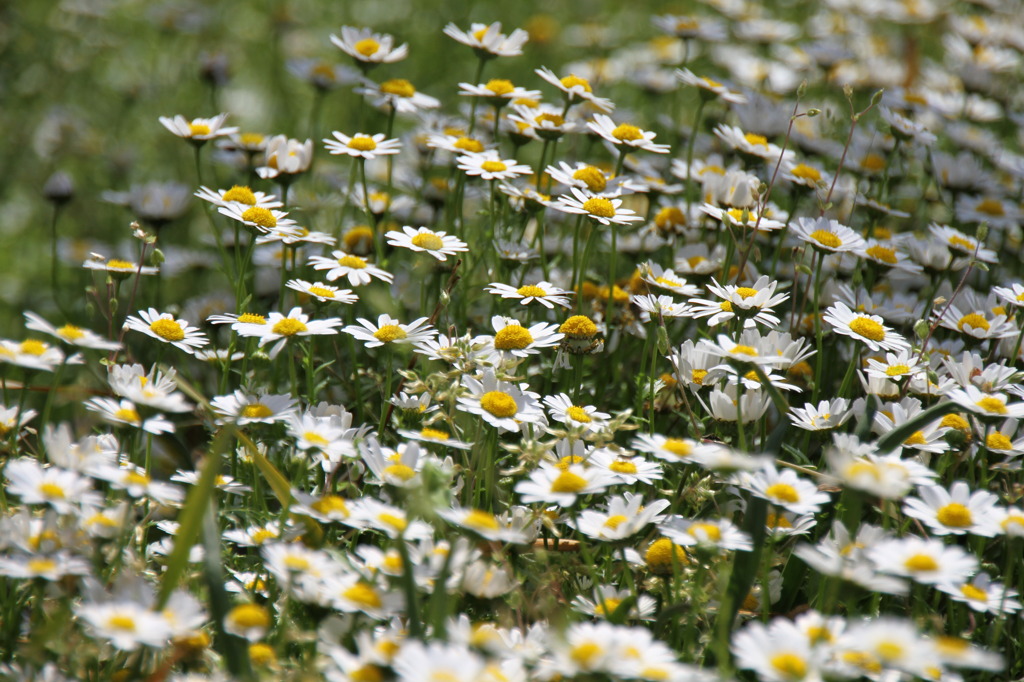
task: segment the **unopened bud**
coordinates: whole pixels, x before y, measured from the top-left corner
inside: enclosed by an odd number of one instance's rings
[[[815,117],[821,114],[821,110],[817,108],[811,108],[806,111],[806,115],[809,117]]]
[[[150,261],[154,266],[158,266],[164,263],[166,259],[164,253],[159,249],[154,249],[150,257]]]
[[[928,323],[923,320],[918,320],[914,326],[914,330],[915,334],[918,338],[922,339],[926,338],[929,332],[929,327]]]
[[[987,237],[989,229],[987,222],[983,222],[978,225],[976,232],[976,237],[980,242],[984,242]]]
[[[670,347],[669,345],[668,336],[666,328],[662,326],[658,326],[657,331],[657,344],[658,350],[661,355],[666,355],[669,351]]]

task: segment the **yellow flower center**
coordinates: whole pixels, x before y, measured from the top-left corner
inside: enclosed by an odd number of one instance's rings
[[[270,645],[262,643],[254,643],[249,645],[248,650],[249,656],[251,663],[257,666],[267,666],[273,663],[277,660],[274,650]]]
[[[377,144],[371,137],[363,135],[358,135],[353,137],[352,137],[346,146],[357,151],[372,151],[377,148]]]
[[[384,558],[382,564],[383,568],[394,573],[400,573],[403,569],[404,565],[400,555],[390,554]]]
[[[849,326],[852,331],[857,334],[873,341],[882,341],[885,337],[885,331],[882,325],[868,317],[860,316],[851,321]]]
[[[960,415],[955,413],[950,413],[943,417],[939,425],[942,427],[950,428],[969,433],[970,429],[970,426],[966,419]]]
[[[473,529],[492,531],[497,530],[501,527],[494,515],[485,511],[474,509],[469,512],[463,520],[463,524]]]
[[[893,661],[898,660],[904,656],[904,647],[894,642],[882,642],[876,647],[876,652],[881,659],[887,661]]]
[[[295,555],[289,555],[284,558],[284,565],[287,567],[289,571],[300,572],[306,572],[311,569],[311,565],[309,561],[306,557]]]
[[[744,225],[752,221],[756,221],[747,209],[738,209],[734,208],[727,211],[726,214],[734,223]]]
[[[327,298],[335,298],[335,293],[333,290],[322,287],[315,285],[309,286],[308,292],[313,295],[318,297]]]
[[[667,438],[661,448],[681,458],[688,456],[692,453],[692,444],[689,442],[681,439],[671,438]]]
[[[793,528],[792,523],[783,514],[776,514],[769,512],[766,518],[766,526],[773,529],[782,528]]]
[[[895,250],[879,245],[870,246],[866,251],[867,254],[876,260],[892,265],[896,264],[898,260],[896,256]]]
[[[133,271],[137,270],[137,265],[131,262],[118,259],[110,259],[105,263],[107,270],[126,271]]]
[[[922,431],[914,431],[914,433],[904,441],[904,445],[912,446],[915,445],[926,445],[927,441]]]
[[[748,287],[740,287],[735,290],[735,293],[744,299],[746,299],[757,295],[758,291],[755,289]]]
[[[544,297],[546,293],[543,288],[533,285],[525,285],[517,289],[516,293],[524,298],[529,297],[538,297],[536,298]]]
[[[672,573],[674,560],[682,566],[689,563],[684,550],[667,538],[660,538],[651,544],[645,554],[645,563],[651,572],[662,575]]]
[[[489,173],[498,173],[506,171],[509,168],[506,164],[500,161],[489,160],[484,162],[480,165],[482,170]]]
[[[822,178],[821,173],[816,169],[801,163],[793,167],[790,172],[793,176],[814,182],[819,182]]]
[[[617,459],[609,464],[609,469],[615,473],[634,475],[638,472],[637,466],[631,461],[624,459]]]
[[[799,494],[793,486],[783,483],[776,483],[766,488],[765,493],[769,498],[786,503],[795,503],[799,501]]]
[[[613,515],[606,520],[603,525],[613,530],[617,529],[622,523],[628,520],[625,515]]]
[[[830,231],[818,229],[812,232],[809,236],[820,244],[829,248],[837,248],[843,245],[842,239]]]
[[[361,257],[350,255],[346,255],[336,260],[340,266],[358,270],[367,268],[367,262]]]
[[[550,113],[542,113],[535,117],[535,122],[540,124],[549,123],[555,127],[561,127],[564,123],[564,119],[560,114]]]
[[[582,423],[588,423],[592,422],[592,419],[583,408],[576,406],[570,406],[566,411],[567,416],[574,421]]]
[[[136,622],[131,616],[124,614],[116,614],[109,617],[106,623],[109,628],[120,631],[135,632],[136,630]]]
[[[415,470],[407,465],[397,463],[389,466],[384,469],[383,472],[385,476],[390,476],[405,481],[411,480],[416,474]]]
[[[614,138],[621,141],[632,141],[644,138],[641,131],[638,127],[628,124],[619,124],[611,133]]]
[[[446,432],[440,430],[429,428],[423,428],[420,432],[420,436],[427,439],[445,441],[449,439],[450,435]]]
[[[887,164],[886,160],[881,156],[877,154],[872,153],[867,155],[862,159],[861,164],[862,168],[868,171],[874,172],[878,172],[884,169]]]
[[[393,528],[400,532],[406,529],[408,525],[407,521],[404,517],[385,512],[378,515],[377,519],[384,524]]]
[[[263,607],[253,604],[246,604],[235,607],[231,610],[228,617],[230,621],[244,629],[257,628],[267,628],[270,624],[270,618],[269,614]]]
[[[240,416],[247,418],[260,419],[273,416],[273,412],[267,405],[260,403],[253,403],[245,406],[241,411]]]
[[[603,172],[594,166],[586,166],[575,171],[572,176],[572,178],[584,182],[589,190],[594,193],[605,191],[607,184],[607,180]]]
[[[534,340],[532,336],[528,330],[517,324],[513,324],[505,327],[496,333],[494,340],[494,345],[497,350],[520,350],[529,346]]]
[[[905,375],[905,374],[909,373],[910,369],[907,365],[899,364],[895,364],[897,365],[892,365],[886,368],[885,375],[892,377]]]
[[[251,535],[252,542],[257,545],[261,545],[270,540],[276,539],[278,536],[276,532],[265,528],[261,528],[252,532]]]
[[[413,245],[427,250],[434,251],[439,250],[443,248],[443,241],[441,237],[431,232],[421,232],[412,237],[411,242]]]
[[[349,674],[349,677],[355,682],[383,682],[383,675],[379,667],[373,664],[366,664]]]
[[[291,336],[308,331],[308,327],[301,321],[293,318],[284,318],[276,322],[272,329],[272,333],[284,336]]]
[[[956,235],[949,238],[949,244],[952,246],[968,252],[973,252],[977,245],[973,242]]]
[[[48,348],[47,344],[41,341],[34,339],[30,339],[23,341],[20,345],[20,352],[24,354],[39,356],[45,353]]]
[[[247,132],[249,133],[242,133],[239,137],[240,143],[245,146],[252,147],[262,144],[265,138],[264,134]]]
[[[43,482],[38,485],[37,490],[45,497],[51,499],[65,499],[65,494],[64,489],[55,483],[49,482]]]
[[[500,96],[508,94],[514,91],[515,87],[511,81],[506,79],[491,79],[486,83],[485,87],[497,96]]]
[[[123,483],[133,486],[148,486],[152,480],[149,476],[130,471],[126,473],[123,479]]]
[[[985,317],[978,313],[969,313],[961,318],[958,322],[957,326],[960,331],[964,331],[964,326],[969,326],[975,329],[981,329],[987,331],[990,329],[990,324],[985,318]]]
[[[354,50],[365,57],[369,57],[375,54],[381,47],[379,43],[372,38],[366,38],[357,42],[353,46]]]
[[[713,524],[707,523],[694,523],[689,527],[688,532],[691,536],[696,537],[701,533],[709,540],[713,542],[718,542],[721,538],[721,531],[719,527]]]
[[[237,317],[237,322],[249,324],[266,324],[266,318],[261,315],[253,313],[243,313]]]
[[[576,338],[589,339],[596,335],[598,330],[595,323],[587,317],[582,315],[575,315],[567,319],[559,328],[559,332],[571,337]]]
[[[732,354],[739,354],[751,356],[759,356],[758,350],[753,347],[746,345],[737,344],[730,352]]]
[[[719,88],[723,87],[723,84],[716,81],[707,77],[701,77],[701,80],[710,88]],[[695,22],[688,22],[679,22],[683,29],[691,29],[696,27]]]
[[[981,213],[994,216],[1005,216],[1005,209],[1001,201],[990,198],[986,198],[980,202],[975,206],[975,210]]]
[[[269,229],[277,226],[277,219],[270,210],[258,206],[254,206],[242,212],[241,217],[243,221],[252,223],[260,227]]]
[[[453,143],[453,147],[461,150],[479,153],[484,150],[484,145],[479,141],[468,137],[462,136]]]
[[[908,571],[915,572],[929,572],[938,570],[939,566],[932,556],[924,554],[915,554],[908,558],[904,562],[904,566]]]
[[[950,503],[940,508],[936,515],[937,520],[945,526],[957,528],[963,528],[971,526],[973,522],[971,511],[964,505],[957,503]]]
[[[1004,415],[1007,413],[1007,408],[1003,400],[993,396],[986,396],[974,403],[983,410],[989,413]]]
[[[570,471],[562,471],[554,480],[551,485],[551,492],[558,493],[577,493],[584,489],[588,484],[587,480],[583,477]]]
[[[771,657],[770,663],[774,670],[784,677],[796,680],[803,679],[807,672],[807,664],[805,660],[797,654],[790,652],[781,652]]]
[[[587,642],[573,647],[570,652],[570,656],[575,663],[584,669],[588,669],[596,665],[598,659],[604,653],[604,649],[600,645],[591,642]]]
[[[85,334],[82,329],[70,324],[66,324],[56,330],[56,334],[67,341],[72,342],[82,338]]]
[[[756,146],[763,146],[767,147],[768,144],[767,137],[751,133],[744,134],[744,139],[748,144]]]
[[[29,560],[27,564],[29,571],[35,574],[41,574],[53,571],[56,567],[56,562],[52,560],[43,558],[35,558]]]
[[[680,225],[686,225],[687,221],[684,213],[679,207],[673,206],[669,206],[661,209],[655,216],[655,224],[660,228],[664,229],[671,226]]]
[[[192,137],[209,135],[211,133],[211,129],[209,125],[201,123],[189,123],[189,136]]]
[[[601,602],[597,603],[595,606],[595,614],[601,616],[607,616],[615,611],[623,600],[612,598],[606,598]]]
[[[380,608],[383,604],[380,596],[372,586],[363,582],[358,582],[345,590],[342,596],[352,602],[364,608]]]
[[[161,318],[156,320],[150,324],[150,329],[159,337],[169,342],[182,341],[185,337],[185,333],[180,323],[172,319]]]
[[[343,498],[333,495],[326,495],[310,505],[311,508],[320,513],[325,515],[340,514],[346,517],[349,515],[349,510]]]
[[[407,79],[391,79],[384,82],[380,86],[380,90],[384,93],[405,98],[410,98],[414,96],[416,91],[413,85]]]
[[[599,197],[595,197],[585,201],[582,208],[591,215],[604,218],[613,218],[616,214],[615,209],[613,204],[610,200]]]
[[[989,434],[986,438],[986,447],[991,450],[997,450],[1008,451],[1013,449],[1013,445],[1010,439],[1005,435],[997,431],[996,431]]]
[[[707,374],[707,369],[691,369],[691,378],[692,382],[699,385],[703,385],[703,381]]]
[[[577,87],[582,88],[584,92],[591,93],[592,89],[587,79],[579,77],[574,74],[569,75],[560,79],[560,82],[564,88],[568,90]]]
[[[501,418],[507,418],[512,417],[517,413],[518,409],[515,399],[507,393],[500,391],[491,391],[485,393],[481,396],[480,403],[482,409],[496,417]]]
[[[252,190],[248,187],[235,185],[222,195],[223,201],[230,201],[252,206],[256,205],[256,197]]]
[[[392,324],[380,326],[380,328],[372,334],[376,339],[384,343],[389,343],[407,338],[407,332],[398,325]]]
[[[986,602],[988,598],[987,592],[969,583],[962,586],[960,589],[963,595],[970,600]]]

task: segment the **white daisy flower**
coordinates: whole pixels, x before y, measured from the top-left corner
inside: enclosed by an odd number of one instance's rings
[[[514,515],[504,514],[497,516],[489,512],[478,509],[469,509],[456,506],[450,509],[439,509],[437,514],[454,525],[470,530],[488,540],[516,544],[527,544],[536,533],[529,532],[527,526],[531,523],[531,519],[524,514]]]
[[[494,22],[489,25],[474,22],[468,31],[461,30],[453,23],[447,24],[443,30],[445,34],[457,41],[472,48],[482,60],[500,56],[518,56],[522,54],[522,46],[527,42],[529,35],[525,30],[517,28],[507,35],[501,32],[502,22]]]
[[[781,147],[768,142],[768,139],[764,136],[752,133],[745,133],[737,127],[720,124],[714,130],[714,134],[731,148],[745,155],[767,160],[772,164],[776,163],[781,155],[784,160],[790,160],[795,157],[794,151],[787,149],[784,153]]]
[[[590,195],[577,187],[569,187],[573,196],[561,195],[552,207],[563,212],[583,215],[604,225],[614,224],[621,225],[644,220],[642,216],[637,215],[634,210],[621,208],[622,203],[621,199]]]
[[[609,472],[617,483],[628,484],[640,483],[651,484],[663,478],[663,471],[661,465],[646,460],[641,456],[631,456],[626,453],[607,448],[595,449],[585,463],[587,467]]]
[[[837,301],[834,305],[828,308],[823,316],[823,320],[833,326],[837,333],[851,337],[865,344],[873,351],[885,350],[898,351],[909,349],[910,345],[905,339],[890,328],[882,324],[883,320],[879,315],[863,315],[857,314],[841,301]]]
[[[998,314],[992,314],[982,309],[978,312],[964,312],[955,303],[951,303],[940,310],[933,310],[933,319],[937,320],[941,327],[957,331],[966,336],[976,339],[998,339],[1016,336],[1019,332],[1015,324],[1009,320],[1005,312]]]
[[[268,423],[286,422],[292,419],[297,411],[298,402],[288,394],[252,394],[239,389],[230,394],[214,397],[211,402],[214,412],[220,417],[219,421],[230,421],[240,426],[255,423]]]
[[[222,113],[212,118],[197,118],[189,120],[179,114],[172,118],[163,116],[159,117],[159,122],[168,130],[177,136],[191,141],[195,144],[203,144],[209,140],[230,135],[238,131],[238,127],[222,127],[228,115],[227,113]]]
[[[155,435],[174,432],[174,425],[162,415],[157,414],[143,418],[140,414],[135,404],[131,400],[125,399],[118,400],[102,397],[94,397],[85,402],[86,408],[99,414],[105,420],[113,423],[129,425]]]
[[[374,277],[390,284],[393,280],[393,275],[377,267],[361,256],[352,255],[340,250],[334,250],[330,258],[322,256],[311,256],[308,263],[316,270],[327,270],[325,277],[328,281],[333,281],[346,276],[351,286],[359,286],[369,284]]]
[[[66,324],[59,328],[55,327],[40,316],[27,310],[24,314],[27,321],[26,328],[51,335],[69,344],[77,347],[104,350],[118,350],[122,347],[120,343],[109,341],[92,331],[70,324]]]
[[[606,619],[617,611],[622,602],[631,597],[631,592],[628,588],[620,590],[611,585],[598,585],[593,592],[593,601],[581,595],[577,595],[572,601],[572,605],[575,610],[593,617]],[[626,618],[633,620],[653,620],[657,607],[657,602],[653,597],[641,593],[634,604],[627,609]]]
[[[824,662],[824,652],[817,652],[792,622],[776,617],[769,626],[756,621],[747,624],[731,637],[731,648],[736,658],[736,667],[755,671],[761,679],[767,682],[793,682],[797,680],[821,680],[821,667]]]
[[[417,486],[422,482],[418,474],[425,462],[420,456],[420,448],[417,442],[399,444],[397,450],[381,445],[375,435],[371,435],[357,444],[357,449],[363,461],[376,478],[381,482],[398,487],[408,488]]]
[[[24,505],[48,505],[60,514],[72,514],[79,505],[100,506],[103,499],[91,491],[92,481],[76,472],[53,466],[44,468],[36,459],[20,458],[9,461],[2,471],[7,480],[6,492],[20,498]]]
[[[462,378],[463,385],[471,394],[458,397],[457,408],[463,411],[479,415],[488,423],[504,431],[518,431],[522,422],[541,424],[546,419],[537,394],[526,389],[524,384],[517,385],[497,379],[493,370],[487,369],[479,380],[466,374]]]
[[[439,261],[445,261],[449,255],[453,256],[460,252],[465,252],[469,250],[468,245],[456,237],[441,231],[436,232],[424,227],[414,228],[410,226],[404,226],[401,231],[390,231],[385,234],[388,244],[418,252],[425,252],[432,256]]]
[[[565,118],[562,108],[549,105],[529,106],[514,104],[512,113],[508,114],[507,120],[515,127],[515,133],[509,133],[527,139],[557,140],[565,134],[576,130],[577,126],[575,120]]]
[[[386,139],[386,135],[382,133],[371,135],[357,133],[351,137],[337,131],[332,131],[334,139],[324,138],[323,141],[328,152],[333,155],[346,155],[367,160],[371,160],[380,156],[398,154],[401,150],[401,141],[397,139]]]
[[[727,519],[689,519],[678,516],[672,516],[658,524],[658,530],[675,543],[682,546],[696,545],[714,550],[715,552],[726,551],[751,551],[753,546],[751,537]]]
[[[964,581],[978,569],[978,559],[957,546],[944,544],[942,540],[934,538],[907,537],[879,541],[866,550],[867,555],[880,571],[894,575],[903,576],[924,584],[932,584]]]
[[[367,82],[365,86],[355,89],[356,93],[371,98],[373,105],[378,108],[394,108],[398,113],[409,114],[416,114],[422,110],[440,107],[440,101],[433,97],[417,91],[411,82],[406,79],[390,79],[380,83]]]
[[[684,84],[697,87],[716,95],[726,102],[738,104],[746,104],[748,100],[745,96],[740,93],[732,91],[726,86],[707,77],[698,77],[693,72],[685,68],[675,70],[675,77]]]
[[[77,617],[87,624],[90,634],[97,638],[109,641],[114,647],[123,651],[132,651],[142,646],[158,648],[166,646],[171,634],[171,628],[164,616],[133,600],[97,603],[93,602],[84,602],[74,608]]]
[[[294,220],[287,218],[288,213],[271,208],[266,208],[262,206],[247,206],[245,204],[231,203],[218,208],[218,212],[249,227],[253,228],[259,233],[269,233],[274,230],[294,230],[299,227]]]
[[[836,221],[822,217],[814,218],[808,218],[800,217],[791,226],[793,234],[819,251],[831,253],[838,253],[851,252],[863,249],[866,245],[864,238],[848,227]]]
[[[479,176],[484,180],[508,180],[520,175],[532,174],[532,168],[524,164],[517,164],[516,159],[501,159],[497,150],[486,150],[479,153],[464,154],[456,158],[459,169],[464,171],[471,176]]]
[[[949,490],[937,485],[921,485],[918,490],[919,498],[906,498],[903,509],[908,516],[924,521],[934,535],[965,534],[987,537],[992,537],[1000,533],[1000,529],[997,518],[998,496],[984,490],[972,491],[965,481],[955,481]]]
[[[8,363],[29,369],[52,372],[66,362],[70,364],[79,364],[85,360],[77,354],[69,358],[58,348],[37,339],[29,339],[19,342],[4,339],[0,339],[0,363]]]
[[[610,99],[596,97],[593,93],[589,80],[572,74],[559,79],[547,66],[535,70],[536,74],[546,81],[560,90],[570,105],[582,101],[586,101],[607,114],[614,109],[614,105]]]
[[[595,114],[592,121],[588,122],[587,126],[590,130],[617,147],[647,151],[657,153],[669,153],[669,145],[653,143],[656,133],[643,130],[633,125],[624,123],[618,125],[608,116],[601,114]]]
[[[1004,585],[993,582],[988,574],[983,572],[968,580],[961,582],[942,582],[937,585],[938,589],[952,596],[954,600],[967,604],[972,610],[983,613],[1002,614],[1013,614],[1020,610],[1023,605],[1015,598],[1019,596],[1017,590],[1007,589]]]
[[[363,497],[352,504],[353,517],[361,522],[365,526],[382,532],[392,539],[404,538],[409,541],[425,540],[433,537],[434,531],[430,525],[422,521],[410,519],[406,511],[398,507],[380,502],[370,497]]]
[[[777,470],[773,464],[766,464],[762,469],[745,478],[741,485],[749,491],[773,504],[796,514],[817,513],[822,505],[830,502],[831,498],[827,493],[819,491],[816,485],[797,476],[796,472],[788,468]]]
[[[99,270],[109,273],[114,279],[124,279],[133,275],[154,275],[159,272],[159,268],[151,266],[146,266],[120,259],[112,258],[108,259],[101,255],[93,253],[83,264],[84,269]]]
[[[528,305],[534,301],[551,310],[556,305],[566,308],[570,307],[570,301],[569,297],[574,293],[555,286],[548,281],[541,281],[534,284],[523,285],[517,288],[500,282],[494,282],[484,289],[489,293],[499,295],[505,299],[519,299],[521,305]]]
[[[643,496],[627,492],[623,495],[610,497],[605,508],[581,510],[574,524],[577,530],[594,539],[614,542],[627,538],[641,531],[649,525],[660,523],[664,518],[660,513],[672,504],[666,499],[652,500],[645,504]]]
[[[109,368],[108,381],[115,394],[128,399],[136,404],[167,412],[189,412],[193,407],[177,389],[177,384],[175,380],[176,370],[171,368],[161,373],[155,365],[147,374],[141,364],[132,365],[114,365]]]
[[[322,303],[331,302],[336,302],[346,304],[353,304],[360,299],[349,289],[342,290],[332,285],[324,283],[311,283],[304,280],[296,280],[287,281],[287,287],[311,297]]]
[[[666,289],[678,295],[686,297],[694,297],[701,293],[700,288],[693,284],[689,284],[685,278],[678,275],[671,269],[665,269],[653,262],[644,262],[639,267],[639,271],[644,282]]]
[[[106,481],[115,489],[124,490],[133,498],[147,497],[160,504],[167,505],[177,504],[183,501],[185,497],[184,491],[178,486],[160,481],[154,481],[143,468],[129,464],[123,464],[117,467],[108,466],[99,468],[91,473],[95,478]]]
[[[259,327],[252,335],[260,337],[259,345],[262,346],[275,341],[279,342],[271,352],[272,357],[279,351],[284,342],[292,338],[316,335],[333,335],[338,333],[337,329],[342,323],[341,318],[329,318],[321,320],[310,320],[308,315],[304,314],[300,307],[293,307],[286,316],[276,311],[269,313],[266,324]],[[240,336],[250,336],[249,330],[238,330]]]
[[[867,358],[867,366],[866,373],[871,376],[896,380],[901,380],[925,372],[927,368],[920,363],[920,356],[907,349],[894,353],[888,351],[885,355],[885,362],[874,358]]]
[[[701,211],[713,217],[724,224],[739,226],[749,230],[755,227],[761,232],[776,230],[783,228],[785,224],[781,222],[760,214],[755,210],[744,208],[736,208],[724,209],[705,203],[699,207]]]
[[[945,394],[946,398],[980,417],[989,419],[1024,418],[1024,402],[1008,403],[1008,397],[1005,393],[997,392],[983,392],[973,385],[969,385],[964,388],[958,388],[952,389]]]
[[[211,315],[207,318],[207,322],[214,324],[229,324],[232,330],[244,336],[260,336],[266,328],[267,321],[265,316],[255,313],[248,312],[239,314],[219,314]]]
[[[368,28],[359,28],[348,26],[341,26],[340,35],[331,34],[330,39],[333,44],[347,54],[355,59],[361,67],[370,68],[382,63],[394,63],[406,58],[408,54],[408,43],[394,48],[394,39],[392,35],[376,33]]]
[[[562,423],[571,428],[578,428],[586,432],[598,431],[603,428],[610,418],[610,414],[597,411],[597,408],[591,405],[581,406],[576,406],[566,393],[560,393],[556,395],[547,396],[543,399],[543,403],[548,409],[552,419]]]
[[[529,478],[518,482],[514,487],[524,503],[538,502],[566,507],[572,506],[579,496],[597,493],[612,485],[618,483],[618,479],[608,470],[574,464],[564,469],[548,464],[543,463],[531,473]]]
[[[540,353],[541,349],[548,348],[559,345],[564,335],[558,332],[558,325],[541,322],[525,328],[515,319],[498,315],[491,318],[491,322],[495,332],[492,342],[493,349],[504,357],[511,356],[523,358]]]
[[[176,319],[169,313],[160,313],[154,308],[137,312],[139,317],[129,316],[124,323],[125,328],[144,333],[163,342],[168,343],[188,353],[193,353],[195,349],[209,344],[208,338],[196,327],[191,326],[186,320]]]
[[[653,319],[659,316],[667,318],[686,317],[690,317],[694,310],[686,303],[677,302],[669,296],[665,295],[641,295],[633,297],[632,302],[634,304],[643,311],[647,312]]]
[[[825,430],[835,428],[846,422],[852,414],[849,400],[844,398],[838,398],[831,400],[822,400],[816,405],[807,402],[802,408],[792,406],[788,415],[790,420],[796,427],[810,431]]]
[[[472,449],[473,444],[468,442],[462,441],[452,436],[448,431],[437,428],[437,424],[424,427],[418,431],[403,429],[396,430],[400,436],[423,443],[444,446],[464,450]]]
[[[308,139],[303,142],[289,138],[285,135],[276,135],[266,143],[264,165],[256,168],[256,172],[262,179],[274,179],[281,175],[287,176],[300,174],[305,172],[311,167],[313,156],[313,139]]]
[[[233,205],[237,205],[244,210],[251,207],[260,207],[266,209],[280,209],[284,204],[274,195],[265,193],[261,191],[253,191],[250,187],[235,185],[228,189],[215,191],[203,185],[193,195],[219,207],[225,207]]]
[[[508,101],[522,100],[526,99],[539,101],[541,94],[539,90],[528,90],[520,86],[516,86],[510,81],[506,79],[491,79],[487,83],[476,85],[464,82],[459,83],[460,95],[482,97],[494,100],[495,106],[500,106]]]
[[[366,348],[373,348],[393,343],[406,344],[414,344],[423,342],[433,337],[436,333],[434,327],[428,323],[428,318],[424,317],[419,318],[408,324],[404,324],[386,314],[381,314],[376,324],[364,318],[357,318],[358,324],[346,326],[342,331],[365,343]]]
[[[864,246],[860,249],[855,250],[856,255],[882,267],[889,268],[903,272],[917,274],[923,272],[923,266],[911,260],[909,255],[899,250],[894,242],[883,242],[875,239],[871,239],[866,241]]]

